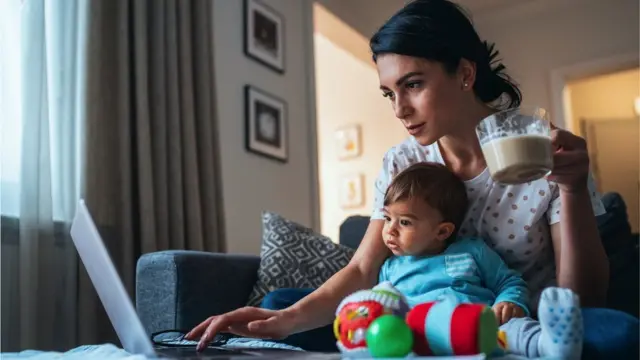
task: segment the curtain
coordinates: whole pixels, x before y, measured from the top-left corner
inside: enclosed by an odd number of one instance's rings
[[[8,326],[3,326],[3,346],[6,334],[14,347],[56,349],[73,344],[78,318],[82,315],[75,312],[77,299],[81,292],[77,285],[77,261],[74,249],[68,235],[68,225],[74,213],[74,200],[80,196],[80,183],[82,168],[82,150],[83,86],[82,81],[84,53],[82,35],[86,27],[86,3],[76,0],[54,1],[23,0],[20,16],[21,31],[20,74],[21,89],[19,99],[21,119],[19,193],[19,216],[13,227],[18,230],[13,237],[15,246],[7,247],[3,244],[3,260],[7,259],[14,268],[3,266],[4,281],[10,273],[7,284],[2,283],[3,298],[6,291],[15,296],[9,301]]]
[[[185,249],[224,252],[215,125],[210,1],[204,0],[22,0],[22,124],[19,216],[15,219],[3,216],[2,308],[11,310],[14,316],[2,317],[3,351],[26,349],[63,350],[82,344],[118,343],[107,317],[68,235],[69,226],[78,198],[84,197],[128,292],[134,294],[136,260],[141,254],[166,249]],[[7,265],[5,261],[5,234],[15,234],[15,256]],[[13,332],[7,340],[5,329]]]
[[[134,269],[133,259],[141,253],[167,249],[189,249],[221,252],[225,250],[220,223],[217,164],[214,127],[212,56],[211,51],[210,1],[206,0],[93,0],[88,64],[91,69],[87,76],[87,140],[86,197],[89,208],[99,223],[113,230],[113,238],[108,240],[121,269]],[[133,270],[124,277],[129,290],[133,289]]]

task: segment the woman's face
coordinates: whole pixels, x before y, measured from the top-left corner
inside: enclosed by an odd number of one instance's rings
[[[458,128],[462,123],[460,119],[464,111],[465,104],[469,104],[470,95],[473,84],[463,70],[453,74],[447,73],[441,63],[414,57],[392,54],[386,54],[377,57],[377,66],[382,93],[391,103],[396,116],[403,124],[409,133],[422,145],[429,145]],[[467,86],[464,86],[466,80]]]

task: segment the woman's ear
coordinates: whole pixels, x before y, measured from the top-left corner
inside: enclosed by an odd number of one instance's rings
[[[455,230],[455,226],[453,223],[449,222],[444,222],[440,224],[439,224],[437,229],[436,238],[437,240],[442,242],[447,240],[454,232]]]
[[[461,86],[464,91],[471,91],[474,85],[476,77],[476,64],[466,59],[462,58],[460,61],[458,68],[458,75],[461,82]]]

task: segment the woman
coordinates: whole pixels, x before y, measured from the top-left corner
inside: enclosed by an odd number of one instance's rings
[[[247,307],[207,319],[188,334],[189,339],[202,336],[200,345],[204,345],[219,331],[228,331],[244,336],[278,339],[331,324],[339,301],[355,290],[372,287],[376,283],[380,266],[390,254],[382,241],[382,198],[391,178],[401,170],[418,161],[442,162],[465,181],[472,203],[461,231],[469,235],[481,235],[513,267],[521,271],[533,293],[539,293],[544,287],[556,284],[573,290],[580,295],[582,307],[600,307],[605,305],[609,276],[608,261],[599,237],[595,216],[604,212],[599,198],[592,188],[589,172],[589,160],[584,140],[564,130],[553,129],[552,139],[555,150],[553,171],[549,177],[529,184],[506,186],[493,183],[474,130],[479,121],[503,107],[518,107],[522,101],[520,91],[503,72],[504,66],[496,62],[493,47],[481,41],[470,21],[457,5],[445,0],[415,0],[399,11],[372,37],[370,45],[378,71],[382,93],[391,103],[397,117],[412,137],[387,152],[376,185],[376,198],[371,221],[362,242],[351,262],[314,292],[286,289],[273,292],[266,302],[289,297],[293,305],[275,310]],[[637,319],[629,320],[625,314],[603,309],[585,309],[585,354],[610,350],[591,340],[604,335],[599,332],[589,333],[604,323],[594,318],[604,316],[627,321],[636,332],[628,335],[637,339]],[[623,335],[608,339],[609,344],[622,339]],[[617,349],[629,345],[616,343]]]

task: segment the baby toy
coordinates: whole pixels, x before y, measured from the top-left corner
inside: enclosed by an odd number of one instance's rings
[[[368,356],[376,358],[406,357],[411,354],[422,356],[472,355],[479,354],[494,355],[499,354],[504,350],[506,341],[504,333],[499,333],[495,315],[489,306],[477,304],[462,304],[451,298],[444,298],[438,301],[419,304],[410,310],[403,296],[389,283],[382,283],[370,290],[361,290],[345,298],[337,309],[334,330],[339,350],[350,357]]]
[[[389,283],[384,282],[369,290],[360,290],[346,297],[337,308],[334,324],[334,333],[337,339],[338,348],[344,353],[352,357],[360,355],[365,356],[370,356],[369,350],[367,346],[367,331],[375,320],[379,318],[384,317],[374,328],[372,339],[382,338],[390,329],[398,327],[399,320],[406,328],[406,332],[411,333],[403,320],[409,310],[409,306],[403,296]],[[398,320],[391,320],[391,318],[397,318]]]
[[[416,306],[406,315],[406,322],[413,332],[414,336],[414,345],[413,350],[415,354],[423,356],[464,355],[487,354],[494,354],[498,346],[498,325],[494,314],[491,308],[485,305],[475,304],[461,304],[449,299],[441,301],[424,303]]]
[[[412,331],[402,318],[394,315],[383,315],[373,321],[367,330],[366,339],[366,345],[371,355],[377,358],[385,358],[404,357],[411,353],[414,339]]]

